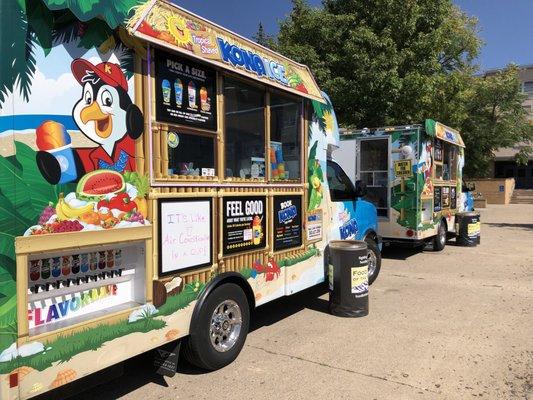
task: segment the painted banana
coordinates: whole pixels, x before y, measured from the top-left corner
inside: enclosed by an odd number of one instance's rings
[[[89,212],[93,211],[94,203],[89,203],[82,207],[76,208],[71,206],[64,200],[63,193],[61,193],[58,202],[56,206],[56,213],[59,221],[63,221],[61,220],[78,219],[82,215]]]

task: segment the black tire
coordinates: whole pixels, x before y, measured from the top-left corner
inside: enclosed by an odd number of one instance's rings
[[[441,251],[445,248],[447,239],[447,228],[445,222],[441,220],[437,228],[437,234],[433,239],[432,243],[433,249],[433,251]]]
[[[370,286],[376,280],[379,274],[381,266],[381,253],[376,242],[370,238],[366,238],[365,241],[368,247],[369,273],[368,279]],[[376,264],[372,269],[371,262]]]
[[[219,369],[233,362],[239,354],[244,345],[249,328],[250,312],[248,301],[244,292],[238,285],[231,283],[227,283],[216,288],[210,293],[197,316],[196,329],[190,333],[189,337],[185,341],[183,354],[190,363],[200,368],[211,371]],[[239,307],[242,321],[239,332],[230,348],[224,351],[218,350],[212,342],[211,335],[212,323],[215,311],[221,304],[227,302],[233,302]],[[224,341],[219,341],[219,347]]]

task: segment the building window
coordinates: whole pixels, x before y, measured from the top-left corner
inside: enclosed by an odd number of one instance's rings
[[[261,179],[265,177],[265,91],[237,80],[229,78],[225,80],[224,92],[225,100],[225,177],[228,178]]]
[[[203,136],[195,134],[186,134],[175,131],[170,131],[167,138],[169,159],[168,175],[207,176],[215,176],[215,140],[214,136]]]
[[[530,99],[533,98],[533,81],[527,81],[523,83],[523,91]]]
[[[270,175],[270,179],[274,181],[299,181],[301,176],[300,166],[301,168],[301,123],[300,119],[301,111],[301,102],[280,94],[272,93],[270,100],[270,138],[269,161],[271,166]]]

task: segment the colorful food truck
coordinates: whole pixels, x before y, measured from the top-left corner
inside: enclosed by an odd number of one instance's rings
[[[341,146],[334,154],[341,165],[354,182],[361,181],[367,188],[367,197],[377,208],[379,223],[378,234],[382,236],[385,244],[392,242],[415,245],[432,242],[434,250],[439,251],[445,247],[447,236],[455,232],[455,214],[464,211],[471,211],[471,195],[462,191],[462,169],[464,165],[464,143],[459,132],[438,122],[427,119],[423,125],[400,126],[342,132],[340,136]]]
[[[197,365],[210,371],[227,365],[238,356],[248,332],[250,312],[257,306],[324,281],[330,239],[357,239],[369,242],[370,282],[378,276],[380,260],[376,207],[364,200],[330,154],[340,138],[332,105],[305,67],[165,1],[92,2],[2,1],[2,49],[0,97],[0,399],[23,399],[42,394],[141,353],[183,339],[186,356]]]

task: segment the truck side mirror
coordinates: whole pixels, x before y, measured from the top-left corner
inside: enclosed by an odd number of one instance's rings
[[[365,183],[360,180],[358,180],[357,182],[356,180],[355,191],[355,197],[357,198],[361,198],[367,195],[367,188]]]

